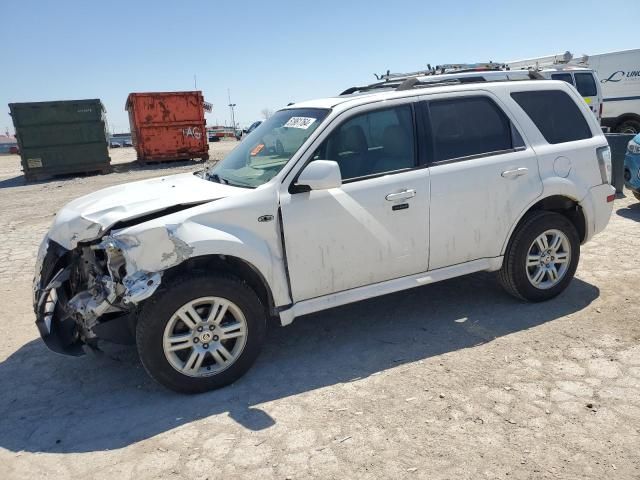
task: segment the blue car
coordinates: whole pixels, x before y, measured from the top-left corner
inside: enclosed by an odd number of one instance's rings
[[[640,201],[640,134],[638,134],[628,143],[626,157],[625,155],[624,171],[625,186],[630,189],[636,198]]]

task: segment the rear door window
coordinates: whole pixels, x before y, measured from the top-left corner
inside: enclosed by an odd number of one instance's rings
[[[552,74],[551,77],[552,80],[558,80],[563,81],[572,85],[574,85],[573,78],[571,74],[569,73],[559,73],[557,74]]]
[[[511,123],[502,110],[490,99],[486,97],[466,97],[430,102],[429,107],[434,155],[434,162],[481,155],[513,149]]]
[[[561,90],[538,90],[536,91],[514,92],[510,95],[520,106],[531,119],[548,143],[555,144],[568,142],[591,138],[592,134],[588,124],[579,108],[571,97]]]
[[[597,89],[595,81],[593,75],[590,73],[574,73],[575,77],[576,87],[579,93],[584,97],[588,97],[597,96]]]

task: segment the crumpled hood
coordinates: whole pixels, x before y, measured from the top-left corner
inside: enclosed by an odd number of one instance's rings
[[[119,185],[100,190],[72,201],[59,211],[49,232],[49,238],[67,249],[75,248],[78,242],[97,238],[116,223],[160,211],[178,205],[198,204],[246,192],[246,189],[209,181],[190,173],[150,179]]]

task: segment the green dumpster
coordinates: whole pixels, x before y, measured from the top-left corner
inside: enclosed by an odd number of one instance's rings
[[[22,167],[27,180],[38,179],[53,175],[97,171],[106,172],[110,171],[110,159],[107,147],[105,112],[101,101],[97,99],[81,100],[20,103],[8,104],[13,121],[20,150]]]

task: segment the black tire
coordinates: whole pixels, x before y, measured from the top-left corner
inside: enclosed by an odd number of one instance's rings
[[[236,381],[251,367],[259,354],[266,334],[266,317],[264,308],[255,292],[245,283],[239,279],[229,275],[199,273],[175,278],[166,284],[162,284],[152,297],[143,304],[136,328],[136,340],[139,356],[146,371],[156,381],[169,389],[182,393],[201,393],[226,386]],[[231,301],[241,310],[246,320],[247,328],[247,339],[244,348],[234,363],[219,373],[204,377],[191,377],[179,372],[168,362],[163,349],[163,336],[166,325],[177,310],[191,300],[208,296],[222,297]]]
[[[621,133],[636,134],[640,133],[640,120],[628,119],[630,120],[626,120],[618,125],[614,128],[615,133]]]
[[[573,278],[579,261],[580,249],[580,242],[578,233],[571,221],[559,213],[544,211],[535,211],[527,214],[513,235],[507,248],[501,269],[498,273],[498,277],[501,284],[506,291],[517,298],[527,301],[538,302],[548,300],[555,297],[564,291]],[[527,274],[526,261],[530,247],[536,238],[549,229],[556,229],[562,232],[568,239],[571,249],[571,258],[567,269],[564,275],[557,284],[547,289],[538,288],[530,282]]]

